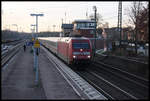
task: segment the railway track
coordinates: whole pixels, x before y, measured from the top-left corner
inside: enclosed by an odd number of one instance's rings
[[[21,43],[17,44],[10,49],[6,52],[4,54],[3,53],[1,57],[2,61],[1,66],[4,67],[5,63],[6,65],[8,61],[14,56],[15,56],[15,55],[19,50],[22,45],[23,45],[23,40]]]
[[[106,99],[104,100],[108,99],[100,93],[93,87],[90,85],[83,79],[74,72],[73,73],[72,69],[69,68],[64,65],[65,64],[59,63],[59,62],[56,58],[54,54],[52,53],[54,55],[50,55],[52,56],[50,57],[54,59],[50,59],[48,55],[47,53],[45,57],[46,57],[55,65],[58,70],[66,80],[71,86],[74,90],[81,98],[81,99],[85,100],[85,98],[81,95],[83,94],[80,94],[76,88],[75,86],[74,88],[74,83],[76,84],[75,85],[79,87],[79,89],[83,91],[85,95],[87,95],[89,99],[104,99],[102,100]],[[51,54],[51,51],[44,47],[43,48],[44,50],[48,50],[44,52],[50,52]],[[71,80],[68,80],[68,76],[70,79]],[[73,83],[73,84],[70,82],[75,82]],[[56,62],[57,60],[57,64]]]
[[[148,62],[148,58],[143,58],[145,59],[134,57],[126,57],[126,58],[122,56],[117,56],[111,55],[107,56],[109,55],[97,54],[96,57],[100,58],[105,57],[109,57],[116,58],[126,61],[138,63],[142,64],[146,64],[147,66]]]
[[[12,43],[21,41],[21,39],[17,39],[19,40],[4,40],[6,41],[2,40],[2,42],[3,44]]]
[[[108,79],[110,80],[108,81],[112,81],[117,85],[121,87],[125,89],[127,89],[127,91],[132,93],[139,97],[140,98],[144,97],[144,98],[148,97],[147,93],[149,88],[149,84],[148,80],[146,80],[142,78],[127,72],[120,70],[117,68],[110,66],[107,65],[103,63],[100,67],[99,65],[101,64],[97,64],[96,72],[98,71],[104,74],[102,76],[106,74],[106,73],[109,74],[107,78]],[[114,76],[114,78],[110,78],[113,76]],[[141,89],[136,89],[136,88],[140,88]],[[122,84],[120,85],[117,84]],[[95,62],[94,64],[96,64]],[[100,74],[99,72],[98,74]],[[118,79],[116,79],[117,77]],[[101,72],[102,71],[104,72]],[[119,83],[118,81],[119,80]],[[131,89],[128,89],[129,88]]]
[[[2,49],[1,48],[2,51],[2,55],[6,53],[7,51],[12,49],[14,47],[19,43],[21,43],[25,41],[23,40],[14,40],[16,41],[4,42],[0,45],[5,46],[7,46],[7,49],[3,50],[3,46]],[[9,47],[9,48],[8,49],[8,47]]]
[[[89,67],[84,71],[78,71],[76,72],[80,75],[90,83],[96,88],[100,91],[104,93],[104,95],[111,99],[148,99],[149,97],[149,91],[148,93],[149,87],[149,81],[146,79],[136,75],[130,73],[119,68],[102,62],[96,62],[98,61],[94,62],[93,62],[90,67]],[[108,58],[108,56],[103,56],[102,58],[101,56],[101,60]],[[122,66],[124,66],[123,64]],[[118,95],[120,96],[117,96]]]
[[[124,59],[123,57],[123,59],[119,57],[120,58],[116,57],[109,56],[107,55],[108,56],[103,56],[97,55],[94,60],[95,61],[100,62],[104,62],[102,63],[110,65],[119,69],[130,73],[131,74],[137,75],[138,76],[142,78],[149,79],[149,70],[148,66],[149,67],[148,65],[150,64],[141,62],[133,61],[134,60],[130,61],[129,59]]]
[[[148,89],[146,86],[146,88],[140,85],[136,85],[138,84],[136,82],[132,82],[132,80],[128,80],[128,79],[123,77],[118,74],[114,73],[111,71],[104,70],[103,68],[99,68],[95,66],[88,68],[84,71],[76,71],[77,73],[90,83],[98,90],[101,92],[103,92],[105,96],[106,96],[110,99],[115,99],[119,100],[126,99],[148,99]]]
[[[144,86],[142,87],[148,88],[149,85],[149,81],[146,79],[138,76],[125,71],[118,68],[114,66],[107,64],[106,64],[102,62],[94,62],[94,66],[95,65],[98,67],[102,67],[100,68],[104,67],[102,68],[106,70],[109,72],[117,73],[115,72],[119,73],[117,74],[123,77],[125,77],[129,80],[133,80],[131,81],[134,82],[141,86]]]
[[[148,57],[147,59],[145,58],[141,59],[143,58],[132,57],[128,57],[124,58],[126,57],[116,56],[110,56],[113,57],[120,58],[121,59],[133,62],[135,62],[143,64],[148,64]]]
[[[76,67],[72,66],[71,68],[78,74],[83,78],[90,84],[94,87],[105,96],[109,99],[126,100],[132,99],[136,100],[141,99],[148,99],[148,87],[149,83],[142,78],[135,76],[124,71],[113,68],[109,68],[108,65],[102,64],[97,63],[93,62],[94,63],[85,70],[83,71],[76,70]],[[107,58],[107,55],[106,57],[103,58]]]
[[[107,80],[100,76],[99,76],[95,73],[91,71],[85,71],[83,72],[77,72],[77,73],[92,85],[98,90],[101,92],[109,99],[116,100],[114,99],[121,100],[136,99],[138,99],[132,95],[131,95],[128,93],[124,91]]]

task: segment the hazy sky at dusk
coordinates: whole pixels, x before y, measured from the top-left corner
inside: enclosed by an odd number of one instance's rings
[[[44,15],[43,17],[39,17],[38,24],[39,22],[39,32],[42,31],[46,31],[48,30],[53,31],[53,25],[56,25],[55,32],[56,30],[60,31],[61,29],[60,25],[61,27],[62,20],[62,18],[64,23],[65,21],[65,11],[66,13],[66,22],[68,23],[73,21],[77,19],[86,19],[86,13],[87,11],[89,16],[92,13],[94,13],[93,9],[93,5],[97,7],[97,13],[99,13],[101,14],[104,21],[109,23],[109,27],[116,26],[117,26],[118,6],[118,2],[85,2],[76,2],[64,2],[66,1],[60,2],[47,2],[49,1],[41,2],[17,2],[4,2],[3,0],[2,5],[2,10],[1,14],[2,18],[2,29],[10,28],[12,30],[16,30],[16,26],[11,25],[13,24],[17,24],[18,26],[18,30],[20,31],[31,32],[31,24],[35,24],[35,17],[30,16],[31,13],[43,13]],[[127,16],[124,14],[128,12],[124,10],[131,5],[132,2],[123,2],[123,19],[124,23],[127,18]]]

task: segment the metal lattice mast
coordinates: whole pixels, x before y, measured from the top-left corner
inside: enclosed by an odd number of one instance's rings
[[[120,40],[119,38],[120,42],[120,46],[121,45],[121,41],[122,37],[121,39],[122,26],[122,1],[119,1],[118,10],[118,29],[120,36]]]

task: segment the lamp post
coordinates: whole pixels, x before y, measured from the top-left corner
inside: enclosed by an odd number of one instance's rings
[[[35,27],[32,29],[36,30],[35,29],[36,24],[31,24],[31,26]],[[34,32],[35,32],[35,31],[34,30]]]
[[[96,29],[97,25],[96,20],[96,14],[97,10],[96,6],[93,6],[94,11],[94,15],[95,25],[95,39],[94,46],[95,44],[94,49],[95,47],[94,52],[94,56],[95,58],[96,46]]]
[[[56,25],[53,25],[53,32],[55,32],[55,29]]]
[[[50,32],[50,26],[48,26],[48,32]]]
[[[31,28],[33,25],[34,28],[30,31],[32,31],[32,37],[35,38],[35,33],[34,35],[35,31],[35,26],[37,26],[35,24],[31,24]]]
[[[18,25],[16,24],[12,24],[12,25],[17,27],[17,33],[18,31]]]
[[[36,39],[34,43],[34,49],[33,47],[34,53],[34,69],[36,73],[34,74],[36,74],[35,78],[35,82],[37,86],[39,83],[39,75],[38,62],[38,57],[39,47],[37,47],[35,43],[37,43],[35,42],[39,43],[37,39]],[[38,16],[42,16],[45,14],[29,14],[32,16],[36,16],[36,33],[38,33]],[[37,38],[36,35],[35,37]],[[35,26],[34,24],[33,26]],[[32,25],[31,24],[31,26],[32,26]],[[37,53],[37,54],[36,55],[36,53]]]
[[[44,14],[29,14],[32,16],[36,16],[36,33],[38,33],[38,16],[44,16]]]

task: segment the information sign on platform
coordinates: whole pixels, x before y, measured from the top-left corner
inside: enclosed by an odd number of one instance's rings
[[[37,40],[35,40],[34,47],[36,48],[40,48],[40,42]]]

